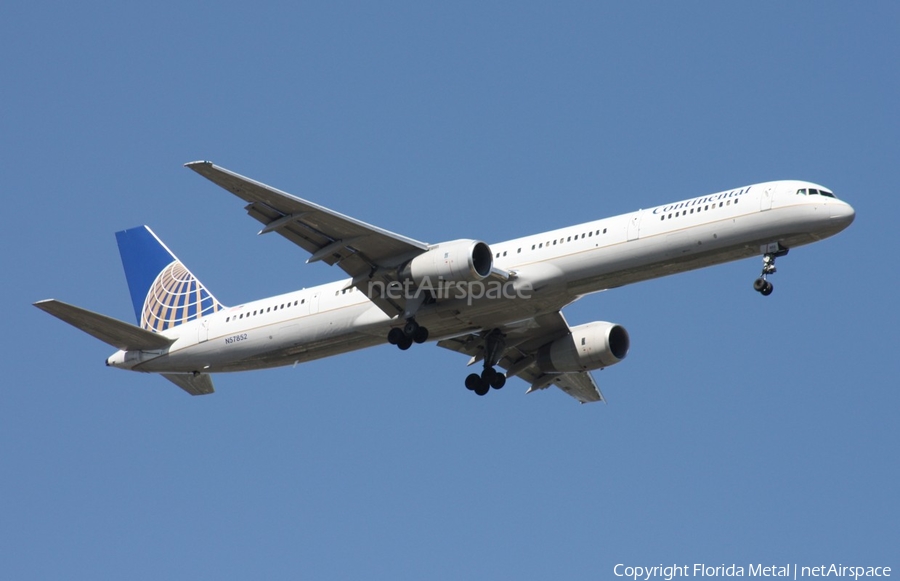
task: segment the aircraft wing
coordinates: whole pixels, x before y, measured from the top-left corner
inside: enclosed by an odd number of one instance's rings
[[[344,215],[240,175],[206,161],[196,161],[185,166],[247,202],[246,212],[265,226],[259,233],[277,232],[311,254],[307,262],[322,261],[330,265],[337,265],[353,278],[353,285],[366,294],[386,313],[392,317],[403,313],[404,305],[383,297],[372,297],[366,286],[370,280],[392,281],[393,270],[406,261],[428,250],[428,244],[399,235]]]
[[[536,364],[538,350],[548,343],[566,335],[570,330],[561,312],[557,311],[501,327],[499,330],[505,335],[507,344],[505,352],[498,365],[507,371],[508,376],[518,376],[530,384],[529,393],[555,385],[582,403],[586,403],[605,400],[590,372],[550,373],[543,373]],[[471,356],[469,366],[484,359],[482,333],[471,333],[439,341],[438,346]]]

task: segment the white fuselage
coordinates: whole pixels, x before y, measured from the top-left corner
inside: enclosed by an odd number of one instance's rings
[[[555,311],[589,293],[765,253],[764,246],[776,242],[789,249],[836,234],[851,223],[855,214],[849,205],[833,197],[797,195],[798,188],[820,188],[814,184],[794,180],[763,183],[490,245],[496,267],[514,274],[501,288],[501,281],[486,281],[485,296],[451,290],[416,311],[416,320],[429,329],[432,340],[530,319],[537,315]],[[109,358],[108,365],[145,372],[217,372],[249,370],[297,363],[385,343],[388,329],[401,321],[389,318],[347,279],[232,307],[163,332],[176,340],[166,351],[120,351]]]

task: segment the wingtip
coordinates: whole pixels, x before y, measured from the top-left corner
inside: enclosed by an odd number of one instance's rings
[[[206,160],[200,160],[196,161],[189,162],[184,164],[184,167],[191,169],[193,169],[198,166],[210,166],[214,164],[210,161]]]

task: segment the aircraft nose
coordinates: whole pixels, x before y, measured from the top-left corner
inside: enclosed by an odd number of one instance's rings
[[[845,228],[853,222],[855,217],[855,210],[848,203],[841,201],[836,204],[831,204],[831,218],[832,222],[839,225],[841,229]]]

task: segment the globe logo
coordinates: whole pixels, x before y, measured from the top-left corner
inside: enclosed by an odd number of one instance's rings
[[[222,305],[213,297],[193,274],[180,262],[176,260],[161,271],[150,288],[144,302],[141,319],[141,326],[145,329],[159,332],[207,315],[222,309]]]

